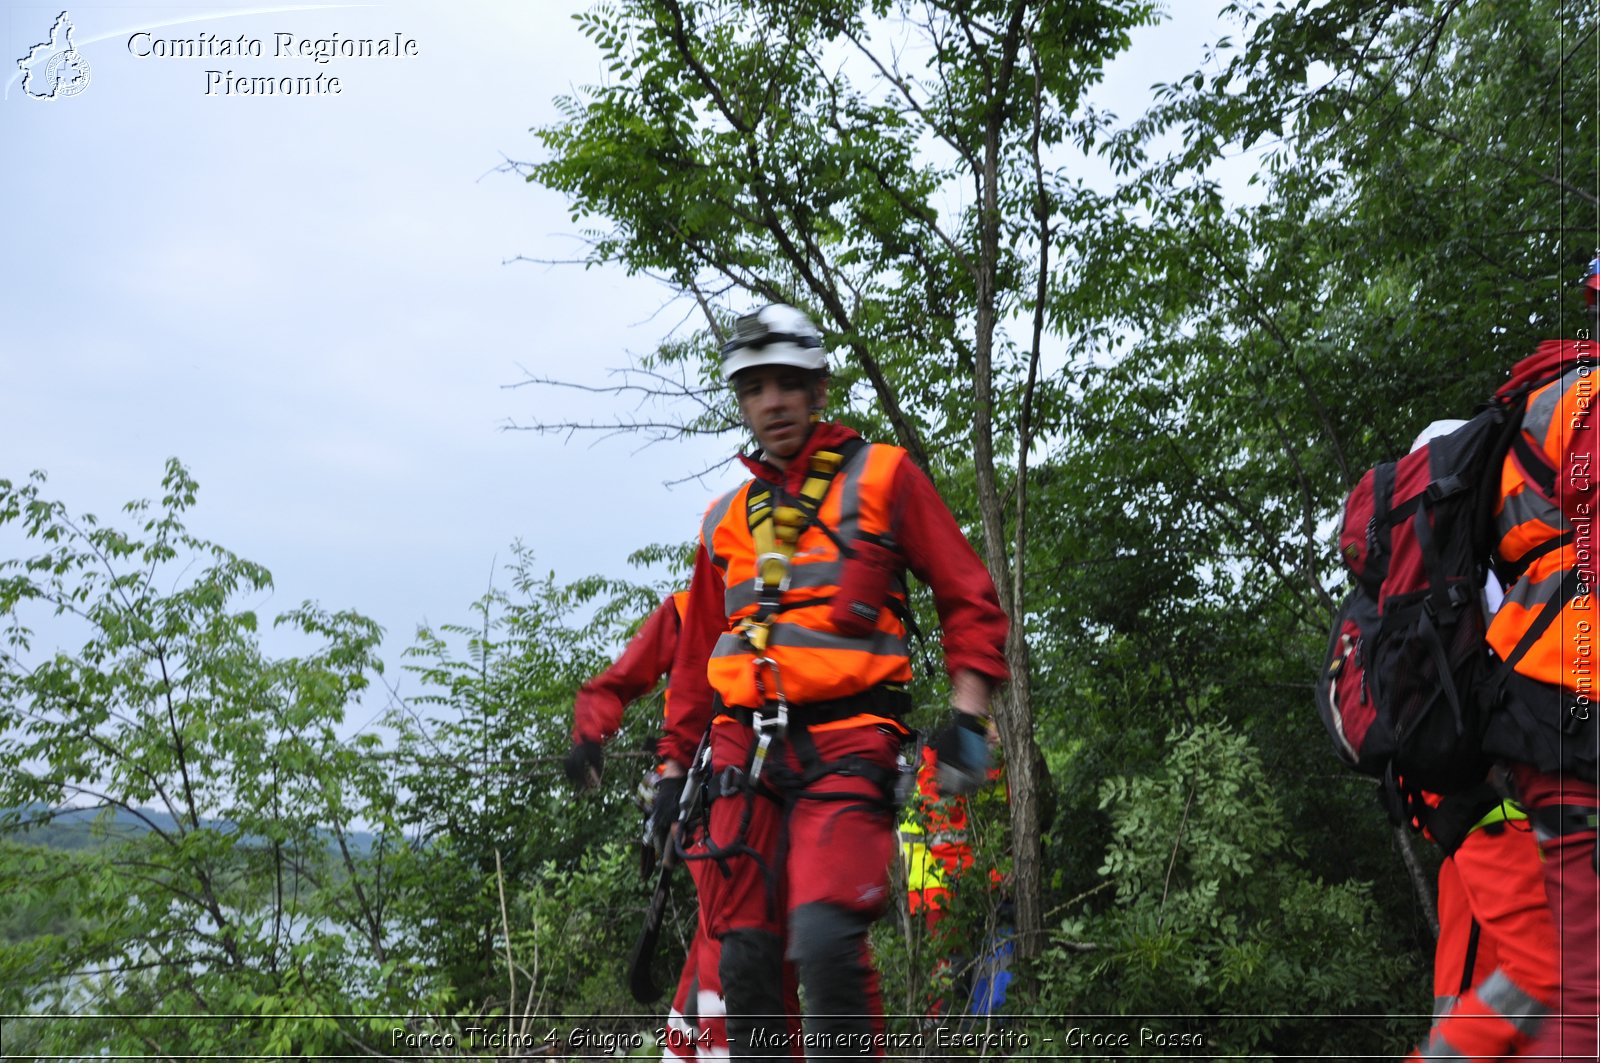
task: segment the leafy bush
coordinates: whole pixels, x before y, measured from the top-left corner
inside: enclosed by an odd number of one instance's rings
[[[1110,817],[1113,833],[1098,871],[1111,902],[1073,912],[1058,924],[1038,968],[1041,1010],[1057,1013],[1163,1017],[1169,1033],[1199,1034],[1207,1051],[1228,1054],[1270,1052],[1286,1057],[1399,1053],[1411,1031],[1399,1017],[1354,1022],[1346,1016],[1428,1012],[1427,989],[1377,931],[1376,908],[1368,885],[1357,882],[1327,883],[1304,872],[1302,845],[1286,830],[1284,814],[1249,740],[1220,725],[1182,727],[1169,738],[1166,762],[1150,775],[1107,779],[1100,788],[1100,806]]]

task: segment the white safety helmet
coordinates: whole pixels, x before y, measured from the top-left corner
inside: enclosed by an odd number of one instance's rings
[[[1466,425],[1468,421],[1459,419],[1442,419],[1430,423],[1418,436],[1411,446],[1412,453],[1432,440],[1448,434]]]
[[[783,365],[826,374],[828,366],[820,332],[803,310],[781,304],[770,304],[753,313],[742,316],[736,321],[734,332],[721,349],[722,371],[725,380],[731,381],[738,372],[751,367],[766,365]]]

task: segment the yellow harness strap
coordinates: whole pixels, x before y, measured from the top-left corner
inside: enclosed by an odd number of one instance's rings
[[[1521,821],[1529,819],[1527,813],[1516,803],[1507,799],[1499,802],[1493,807],[1476,823],[1470,829],[1468,833],[1497,822],[1514,821]]]
[[[834,451],[819,451],[811,457],[807,477],[803,483],[795,506],[775,505],[772,488],[759,484],[752,488],[748,506],[750,527],[757,555],[757,590],[762,602],[755,613],[743,620],[738,629],[758,655],[765,653],[778,598],[786,584],[789,562],[796,550],[798,539],[809,517],[814,516],[844,460],[843,455]]]

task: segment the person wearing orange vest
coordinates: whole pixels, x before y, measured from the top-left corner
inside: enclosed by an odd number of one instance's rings
[[[901,850],[907,873],[908,910],[912,916],[921,917],[930,931],[940,924],[954,881],[973,865],[972,849],[967,834],[967,803],[961,798],[941,800],[936,785],[937,757],[931,748],[923,747],[917,771],[914,797],[899,826]]]
[[[1421,790],[1412,801],[1412,821],[1441,851],[1437,890],[1438,933],[1434,966],[1434,1019],[1428,1035],[1408,1059],[1449,1057],[1470,1060],[1494,1060],[1514,1056],[1527,1047],[1555,1002],[1558,982],[1555,932],[1545,897],[1541,861],[1525,810],[1504,795],[1503,773],[1495,772],[1472,788],[1446,796]],[[1442,420],[1431,423],[1413,442],[1412,451],[1467,424],[1461,420]],[[1491,574],[1484,581],[1484,603],[1491,617],[1503,602],[1504,588]]]
[[[722,353],[722,368],[760,452],[741,459],[754,478],[712,504],[703,521],[672,687],[668,727],[658,749],[669,771],[682,772],[709,721],[714,788],[707,835],[687,855],[719,869],[701,880],[708,931],[721,941],[730,1053],[735,1060],[782,1053],[790,1045],[783,993],[785,960],[791,960],[806,1000],[804,1047],[818,1055],[884,1055],[882,1003],[867,940],[868,927],[890,904],[889,870],[895,838],[893,792],[910,676],[904,573],[909,570],[930,586],[940,618],[954,714],[934,740],[943,792],[970,792],[985,781],[990,757],[985,737],[990,692],[1009,676],[1003,652],[1008,625],[989,575],[927,477],[899,447],[868,444],[849,428],[820,420],[827,394],[827,361],[819,331],[803,311],[777,304],[740,318]]]
[[[1596,768],[1600,761],[1595,682],[1600,615],[1596,608],[1596,443],[1594,398],[1600,379],[1595,370],[1594,315],[1600,295],[1600,257],[1598,253],[1581,282],[1589,309],[1588,335],[1576,340],[1545,341],[1515,368],[1502,393],[1549,378],[1528,395],[1524,417],[1502,470],[1500,505],[1496,514],[1496,564],[1507,584],[1505,600],[1489,626],[1488,643],[1502,660],[1521,654],[1488,721],[1484,747],[1510,764],[1518,798],[1529,813],[1544,859],[1545,884],[1560,949],[1559,1004],[1526,1054],[1555,1059],[1596,1059],[1600,1014],[1600,867],[1595,835],[1600,808]]]
[[[665,599],[651,614],[614,664],[582,685],[575,700],[572,732],[573,746],[564,763],[568,777],[579,790],[598,786],[603,764],[603,745],[620,729],[625,706],[649,693],[670,669],[676,652],[688,591],[680,591]],[[672,1060],[714,1059],[726,1057],[725,1011],[717,969],[720,952],[716,941],[706,935],[699,919],[670,1005],[663,1059]]]
[[[1472,789],[1444,797],[1423,791],[1417,823],[1441,850],[1437,903],[1439,929],[1434,968],[1434,1021],[1428,1035],[1407,1060],[1449,1059],[1491,1061],[1523,1055],[1555,1002],[1558,985],[1555,930],[1544,895],[1541,861],[1526,813],[1487,781]]]
[[[937,783],[938,762],[933,748],[923,746],[916,775],[915,791],[898,828],[902,860],[906,873],[908,913],[923,922],[934,951],[935,971],[955,969],[957,1010],[977,1015],[992,1015],[1003,1005],[1011,975],[1007,967],[1010,955],[1009,928],[991,935],[982,945],[980,962],[971,962],[962,956],[950,928],[941,928],[954,889],[975,863],[968,828],[968,803],[965,797],[940,798]],[[942,1001],[934,1001],[928,1016],[941,1017],[951,1009]],[[988,878],[992,887],[1003,885],[1003,877],[991,867]],[[990,769],[990,782],[999,781],[1000,769]]]

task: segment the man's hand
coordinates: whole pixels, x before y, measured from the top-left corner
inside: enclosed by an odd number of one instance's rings
[[[951,686],[951,705],[960,712],[975,714],[981,717],[987,717],[992,685],[991,681],[983,675],[968,669],[960,669],[952,675]]]
[[[565,773],[575,788],[582,792],[596,787],[600,784],[603,762],[602,748],[599,743],[586,739],[575,744],[564,761]]]
[[[681,797],[687,780],[685,775],[671,775],[661,774],[658,778],[647,822],[647,843],[654,848],[658,860],[666,860],[671,854],[669,843],[672,830],[676,825]]]
[[[991,762],[987,724],[983,717],[957,710],[952,721],[935,734],[930,744],[935,751],[937,768],[936,785],[941,797],[964,796],[974,793],[986,783]]]

